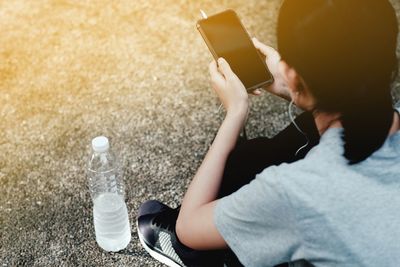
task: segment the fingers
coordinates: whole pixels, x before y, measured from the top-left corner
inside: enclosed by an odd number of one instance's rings
[[[209,65],[209,72],[211,77],[211,81],[214,88],[217,86],[217,87],[222,84],[224,84],[225,80],[224,76],[222,75],[218,69],[218,65],[217,65],[216,61],[212,61]]]
[[[259,89],[257,89],[251,92],[251,94],[255,96],[260,96],[262,93],[263,92]]]
[[[223,79],[223,77],[219,71],[218,69],[218,65],[217,65],[216,61],[212,61],[209,65],[209,72],[212,80],[218,80]]]
[[[272,48],[262,43],[256,38],[252,38],[254,45],[259,51],[260,49],[260,52],[267,56],[268,55],[275,52],[276,51]]]
[[[219,70],[220,70],[225,77],[226,78],[228,78],[230,76],[235,75],[232,70],[228,62],[223,58],[219,58],[218,61]]]

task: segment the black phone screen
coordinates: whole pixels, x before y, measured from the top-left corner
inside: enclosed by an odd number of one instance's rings
[[[270,84],[273,80],[272,76],[267,67],[265,61],[260,55],[242,24],[236,14],[233,10],[228,10],[223,12],[202,20],[198,21],[198,28],[206,42],[215,59],[222,57],[226,59],[230,65],[232,69],[243,83],[247,90],[251,90],[256,89],[264,85]]]

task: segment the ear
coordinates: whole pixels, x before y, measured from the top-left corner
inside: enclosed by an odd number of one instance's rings
[[[310,92],[307,85],[301,76],[297,71],[283,60],[281,60],[279,64],[279,71],[281,74],[288,87],[291,98],[295,103],[299,107],[305,110],[310,110],[314,107],[315,102],[314,98]]]
[[[292,99],[296,99],[294,97],[300,93],[299,90],[301,90],[302,86],[299,86],[301,81],[301,80],[296,70],[292,67],[288,65],[285,61],[281,60],[279,64],[279,70],[284,80],[285,81],[289,88],[290,94]]]

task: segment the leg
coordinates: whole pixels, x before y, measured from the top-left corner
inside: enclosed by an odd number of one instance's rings
[[[239,140],[236,148],[232,152],[229,157],[226,165],[222,182],[219,194],[219,198],[226,196],[234,192],[244,185],[249,183],[259,173],[269,166],[278,165],[282,163],[290,163],[304,158],[308,151],[319,142],[319,134],[316,128],[313,117],[307,112],[300,115],[295,121],[300,128],[307,134],[309,141],[309,145],[299,152],[296,157],[295,153],[298,149],[305,144],[306,140],[304,136],[299,132],[293,124],[291,124],[277,135],[272,138],[258,138],[250,140]]]
[[[316,128],[313,117],[310,113],[304,113],[294,120],[300,128],[307,134],[310,144],[295,156],[297,150],[304,145],[306,141],[304,136],[299,132],[292,123],[288,127],[271,139],[267,138],[260,138],[249,140],[244,140],[240,139],[236,147],[229,157],[225,168],[224,175],[219,193],[219,199],[236,191],[254,179],[256,175],[269,166],[278,165],[282,163],[288,163],[303,159],[310,149],[319,143],[319,134]],[[242,265],[239,261],[236,256],[231,250],[227,250],[225,256],[225,262],[228,267],[241,267]],[[288,263],[279,265],[279,267],[287,267]]]
[[[292,124],[272,139],[262,138],[247,141],[239,140],[236,148],[231,154],[226,165],[221,188],[219,193],[219,197],[223,197],[232,193],[252,180],[256,174],[269,166],[279,164],[283,162],[291,162],[303,158],[310,148],[318,143],[319,139],[311,114],[305,113],[295,120],[302,130],[307,132],[310,140],[310,145],[295,157],[295,151],[305,143],[304,136],[296,130]],[[229,250],[223,251],[196,251],[189,248],[180,243],[175,233],[175,225],[179,210],[179,208],[173,209],[157,201],[147,201],[140,208],[137,221],[139,238],[146,250],[159,261],[176,266],[181,266],[185,265],[192,266],[222,266],[224,261],[227,266],[242,266],[233,252]]]

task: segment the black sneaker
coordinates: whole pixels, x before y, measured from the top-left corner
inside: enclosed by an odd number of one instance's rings
[[[154,200],[144,202],[141,206],[138,213],[137,225],[139,240],[146,251],[154,258],[170,267],[193,266],[201,267],[202,266],[223,266],[223,256],[222,251],[197,251],[187,247],[178,240],[175,230],[176,221],[179,213],[179,208],[173,209],[164,204]]]

